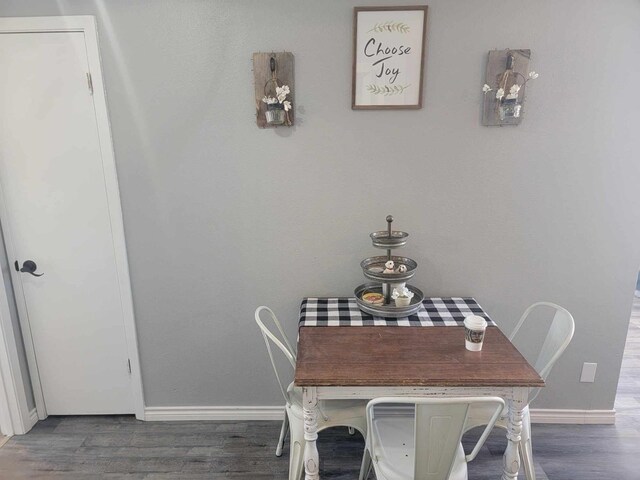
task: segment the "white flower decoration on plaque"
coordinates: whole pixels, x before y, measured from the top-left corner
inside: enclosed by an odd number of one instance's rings
[[[506,99],[512,99],[514,94],[516,97],[522,87],[531,80],[536,79],[540,76],[536,71],[532,71],[528,74],[528,78],[521,84],[514,84],[510,87],[509,91],[509,95],[507,95]],[[499,88],[495,89],[485,83],[482,88],[482,92],[485,94],[492,91],[496,90],[496,99],[501,100],[505,96],[505,92],[504,88]]]
[[[519,73],[513,71],[513,57],[510,57],[506,71],[502,75],[498,85],[494,88],[485,83],[482,88],[483,95],[495,91],[496,107],[500,120],[503,121],[507,118],[519,118],[521,112],[523,99],[519,99],[521,89],[531,80],[538,78],[539,74],[534,71],[529,72],[527,77]],[[505,91],[508,86],[508,95]]]
[[[264,96],[262,100],[268,106],[267,119],[268,123],[273,124],[279,124],[286,123],[287,125],[291,125],[288,112],[292,110],[292,102],[286,99],[291,92],[288,85],[283,85],[281,86],[276,86],[275,89],[276,97],[268,96]],[[277,111],[280,111],[280,121],[269,120],[272,116],[274,119],[278,118]],[[284,117],[282,117],[282,112],[284,109]],[[269,113],[269,111],[274,111],[274,113]]]
[[[519,92],[521,87],[519,85],[515,84],[511,86],[509,94],[506,97],[507,100],[510,100],[517,99]]]
[[[283,87],[276,87],[276,92],[277,98],[279,103],[283,103],[285,101],[286,97],[290,92],[290,88],[286,85],[281,86]]]

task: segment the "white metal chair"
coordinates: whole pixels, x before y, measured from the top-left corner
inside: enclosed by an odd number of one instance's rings
[[[256,308],[255,315],[255,320],[261,330],[273,368],[285,401],[285,415],[276,451],[276,456],[281,456],[283,445],[288,430],[290,434],[290,447],[289,480],[300,480],[304,470],[304,424],[302,402],[302,390],[291,383],[286,388],[279,371],[271,347],[272,342],[283,354],[295,370],[296,355],[281,325],[272,310],[265,306]],[[366,402],[357,400],[333,400],[329,401],[320,401],[317,406],[320,413],[318,420],[318,431],[337,426],[345,426],[356,429],[366,438],[366,421],[365,410]],[[267,328],[261,318],[261,312],[266,312],[276,326],[282,341]]]
[[[575,328],[575,323],[571,314],[564,308],[555,304],[547,302],[537,302],[528,307],[523,314],[509,338],[517,346],[528,340],[518,335],[524,323],[535,310],[546,307],[555,310],[552,321],[545,339],[535,359],[529,359],[536,370],[545,381],[554,365],[568,346],[573,336]],[[532,454],[530,413],[528,405],[523,411],[523,423],[519,451],[526,480],[536,480]],[[478,426],[485,425],[491,413],[475,407],[471,411],[465,429],[467,431]],[[507,429],[508,412],[506,408],[496,423],[496,427]],[[530,389],[529,404],[533,401],[540,392],[540,388]]]
[[[363,457],[359,480],[366,480],[373,466],[377,480],[467,480],[467,462],[474,460],[504,408],[504,400],[497,397],[458,397],[454,398],[394,397],[385,397],[375,399],[369,402],[366,409],[368,434]],[[465,456],[461,441],[470,406],[477,406],[492,412],[487,426],[470,454]],[[409,404],[414,407],[413,415],[375,415],[374,408],[383,404]]]

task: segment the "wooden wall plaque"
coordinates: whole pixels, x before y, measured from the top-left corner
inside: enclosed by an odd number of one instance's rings
[[[484,95],[482,125],[490,126],[517,125],[521,123],[524,112],[524,102],[526,86],[522,86],[518,94],[518,100],[522,105],[522,109],[519,117],[514,118],[512,117],[501,120],[498,111],[498,100],[496,99],[495,90],[503,73],[504,73],[507,65],[507,59],[510,53],[514,56],[513,71],[520,76],[518,83],[524,82],[528,77],[531,52],[529,49],[508,49],[504,50],[493,50],[489,52],[488,56],[485,83],[494,89],[494,90]]]
[[[265,95],[270,96],[275,96],[275,84],[271,81],[273,77],[270,64],[272,58],[275,59],[275,76],[278,86],[288,85],[291,92],[287,98],[291,103],[293,107],[288,113],[290,123],[289,127],[294,124],[295,116],[294,112],[296,107],[295,98],[294,67],[294,55],[289,52],[273,52],[269,53],[261,52],[253,53],[253,65],[255,96],[256,114],[256,119],[258,127],[263,128],[274,128],[277,126],[288,126],[286,125],[268,125],[265,114],[267,106],[262,100]]]

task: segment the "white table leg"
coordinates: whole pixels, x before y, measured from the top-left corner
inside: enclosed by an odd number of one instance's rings
[[[503,471],[502,480],[517,480],[520,465],[520,458],[518,448],[521,438],[523,422],[523,409],[527,406],[526,395],[520,394],[508,400],[508,411],[507,438],[508,442],[503,459]]]
[[[319,480],[319,456],[316,443],[318,436],[318,411],[317,404],[318,404],[316,387],[304,387],[303,392],[304,437],[305,441],[304,457],[305,475],[305,480]]]

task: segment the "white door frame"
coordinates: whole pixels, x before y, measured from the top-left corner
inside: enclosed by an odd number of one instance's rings
[[[11,416],[11,412],[9,409],[9,399],[4,382],[4,376],[2,372],[8,363],[8,357],[1,359],[0,364],[0,435],[10,436],[14,434],[13,423]],[[1,326],[0,327],[0,342],[4,342]]]
[[[10,315],[8,299],[2,278],[0,278],[0,433],[9,436],[27,433],[35,424],[38,420],[36,408],[29,410],[26,394],[25,382],[19,362],[17,344]]]
[[[130,280],[121,205],[114,154],[99,52],[96,22],[94,16],[52,16],[50,17],[30,17],[0,18],[0,34],[9,33],[82,32],[85,38],[89,68],[93,85],[93,97],[109,212],[119,286],[119,291],[123,313],[127,350],[131,365],[131,380],[135,414],[137,419],[144,420],[144,400]],[[10,268],[12,276],[16,300],[34,394],[38,418],[43,420],[47,415],[38,370],[22,285],[19,277],[20,273]],[[8,216],[7,208],[0,188],[0,218],[4,232],[9,266],[15,258],[15,250],[10,226],[6,220]],[[10,347],[7,352],[12,363],[17,365],[18,359]],[[0,361],[6,347],[0,341]],[[0,321],[6,326],[8,318],[0,314]],[[24,384],[18,386],[24,390]]]
[[[19,363],[11,358],[10,351],[16,345],[8,305],[7,297],[4,285],[0,283],[0,433],[8,436],[26,431],[22,422],[27,418],[27,405],[26,398],[20,398],[17,386],[23,384]],[[17,351],[14,358],[17,360]],[[13,380],[18,376],[18,381]]]
[[[13,423],[11,416],[11,412],[9,409],[9,402],[7,393],[4,384],[4,380],[2,372],[2,369],[0,369],[0,436],[11,436],[14,434]]]

